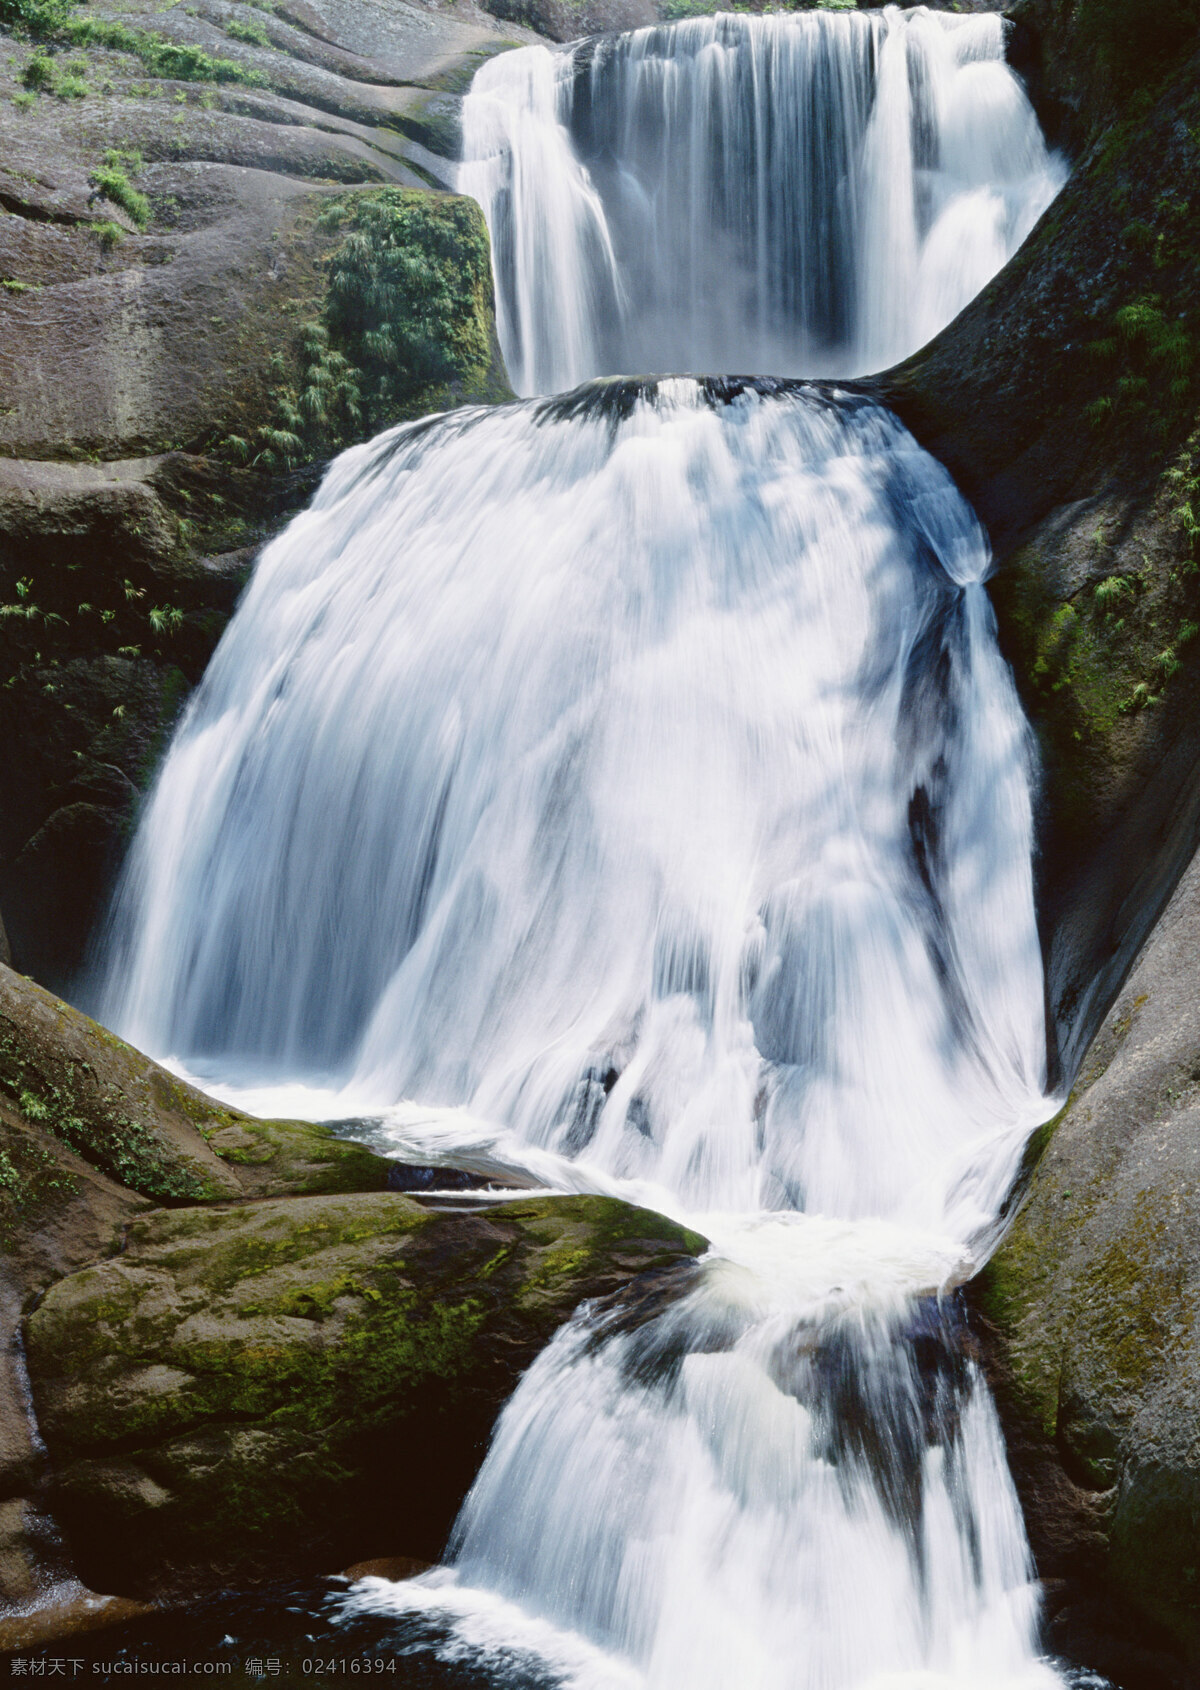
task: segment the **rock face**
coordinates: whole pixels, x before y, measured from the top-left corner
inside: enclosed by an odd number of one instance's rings
[[[311,495],[322,459],[394,421],[451,404],[509,396],[495,339],[486,231],[475,205],[449,196],[461,90],[487,55],[529,35],[462,1],[447,7],[397,0],[295,4],[285,13],[217,0],[160,7],[97,0],[45,44],[0,34],[0,538],[0,899],[18,965],[59,986],[73,975],[166,737],[228,618],[261,541]],[[386,285],[389,270],[424,279],[393,312],[391,345],[366,358],[353,310],[356,290]]]
[[[1089,1052],[1070,1102],[1048,1137],[1025,1206],[978,1288],[981,1305],[998,1338],[1001,1390],[1011,1451],[1040,1569],[1052,1582],[1052,1641],[1129,1687],[1195,1683],[1200,1669],[1200,995],[1195,987],[1200,938],[1200,864],[1194,860]],[[1159,1637],[1170,1645],[1156,1663],[1153,1648]]]
[[[40,1139],[77,1156],[112,1181],[151,1200],[170,1203],[316,1192],[380,1190],[387,1182],[388,1163],[357,1144],[338,1139],[326,1128],[303,1122],[265,1122],[214,1102],[33,982],[0,965],[0,1103],[11,1134]],[[34,1202],[37,1179],[31,1174],[27,1197],[16,1181],[0,1189],[0,1228],[15,1226],[24,1201]],[[7,1149],[15,1165],[23,1154],[14,1136]]]
[[[482,1213],[434,1213],[408,1197],[382,1194],[156,1214],[134,1220],[122,1255],[55,1284],[26,1323],[29,1366],[40,1425],[56,1472],[50,1496],[84,1579],[108,1591],[143,1596],[278,1573],[331,1570],[363,1556],[400,1552],[435,1560],[485,1449],[495,1416],[521,1373],[582,1298],[616,1289],[638,1274],[684,1269],[705,1241],[656,1216],[603,1197],[546,1198],[502,1203]]]

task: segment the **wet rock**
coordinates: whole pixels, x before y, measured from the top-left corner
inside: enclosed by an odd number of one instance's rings
[[[1200,952],[1200,860],[1193,862],[1088,1054],[1069,1104],[1050,1130],[1018,1221],[974,1291],[992,1331],[1006,1433],[1040,1571],[1051,1580],[1051,1640],[1126,1686],[1192,1684],[1200,1667],[1200,997],[1196,990],[1196,959]]]
[[[148,1617],[155,1611],[148,1605],[131,1599],[98,1595],[74,1584],[64,1587],[56,1599],[30,1612],[0,1619],[0,1652],[31,1653],[44,1650],[50,1645],[93,1632],[127,1624],[140,1618]]]
[[[508,1201],[474,1214],[435,1212],[404,1196],[382,1193],[152,1214],[132,1221],[123,1254],[57,1283],[28,1318],[26,1332],[34,1399],[53,1468],[52,1502],[84,1580],[112,1592],[141,1596],[334,1567],[385,1554],[438,1559],[450,1524],[484,1452],[496,1413],[524,1369],[582,1298],[610,1294],[640,1276],[669,1270],[705,1248],[703,1239],[656,1215],[598,1196]]]

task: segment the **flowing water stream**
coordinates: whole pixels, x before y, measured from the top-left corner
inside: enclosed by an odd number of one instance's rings
[[[1065,180],[1063,161],[1048,152],[1025,90],[1004,62],[1004,22],[996,15],[961,16],[892,7],[876,12],[811,12],[704,17],[553,51],[540,47],[501,55],[479,71],[465,106],[462,187],[484,205],[493,238],[501,335],[510,376],[521,394],[550,393],[606,373],[752,372],[841,377],[884,369],[934,337],[1010,258]]]
[[[986,1257],[1029,1130],[1048,1115],[1041,966],[1033,906],[1030,744],[986,599],[987,539],[947,475],[885,410],[828,384],[719,375],[594,381],[570,393],[406,425],[338,459],[309,510],[269,547],[170,749],[126,866],[109,933],[102,1016],[134,1042],[261,1109],[371,1115],[373,1142],[407,1158],[521,1173],[554,1189],[617,1192],[690,1221],[713,1245],[681,1297],[646,1310],[583,1309],[549,1346],[506,1408],[441,1570],[401,1586],[367,1579],[344,1598],[344,1622],[436,1615],[445,1658],[487,1660],[498,1684],[524,1664],[586,1690],[1041,1690],[1060,1681],[1038,1652],[1036,1588],[993,1408],[974,1361],[955,1292]],[[530,394],[630,366],[846,372],[918,345],[1005,260],[1058,180],[1020,86],[1003,64],[999,21],[889,12],[704,19],[553,53],[529,48],[484,67],[467,102],[465,182],[489,211],[509,366]]]

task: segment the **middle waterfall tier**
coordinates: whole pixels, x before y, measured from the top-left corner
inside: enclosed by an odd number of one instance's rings
[[[1025,91],[1006,64],[1003,20],[890,7],[880,13],[809,11],[765,16],[717,15],[585,42],[555,53],[540,46],[502,55],[478,72],[465,104],[461,189],[481,202],[492,234],[502,347],[517,392],[552,393],[604,374],[682,371],[843,377],[883,369],[933,338],[1011,257],[1066,178],[1063,162],[1049,153]]]
[[[462,412],[402,428],[337,460],[314,503],[266,552],[169,753],[126,869],[109,951],[104,1018],[139,1045],[216,1080],[322,1079],[378,1105],[462,1106],[522,1144],[699,1207],[879,1215],[969,1238],[997,1209],[1025,1128],[1045,1112],[1041,967],[1032,898],[1028,737],[983,589],[987,542],[949,478],[888,413],[859,400],[785,385],[675,381],[598,384],[561,400]]]

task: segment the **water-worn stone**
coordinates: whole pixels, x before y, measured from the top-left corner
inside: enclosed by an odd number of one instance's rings
[[[27,1347],[35,1404],[54,1470],[51,1497],[83,1578],[97,1588],[138,1597],[279,1573],[330,1570],[365,1557],[401,1553],[434,1560],[482,1455],[496,1414],[521,1373],[582,1298],[608,1294],[647,1272],[686,1279],[688,1265],[705,1241],[660,1216],[600,1197],[541,1198],[500,1203],[482,1212],[438,1212],[400,1195],[377,1194],[157,1213],[133,1220],[123,1254],[55,1284],[26,1322]]]
[[[33,982],[0,965],[0,1501],[8,1505],[0,1564],[0,1610],[52,1582],[60,1569],[47,1565],[44,1532],[26,1530],[26,1520],[40,1521],[45,1470],[33,1433],[18,1334],[22,1316],[34,1299],[60,1278],[120,1250],[127,1224],[157,1202],[196,1203],[297,1193],[382,1190],[389,1177],[389,1162],[313,1123],[258,1120],[222,1105],[186,1084]]]
[[[1133,1690],[1157,1684],[1192,1685],[1200,1668],[1200,1000],[1195,977],[1200,948],[1200,863],[1189,869],[1090,1050],[1068,1107],[1050,1131],[1026,1201],[1006,1242],[985,1272],[976,1294],[996,1338],[1000,1393],[1010,1448],[1040,1570],[1051,1582],[1052,1640]]]

